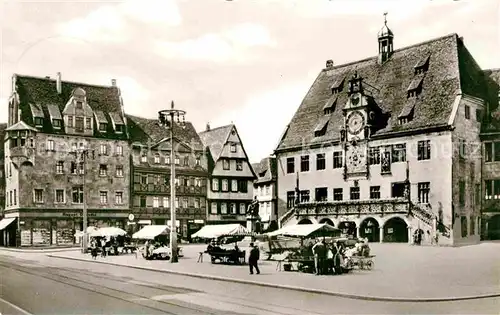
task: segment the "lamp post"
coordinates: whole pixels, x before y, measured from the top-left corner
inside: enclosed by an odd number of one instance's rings
[[[170,170],[171,174],[170,179],[170,187],[171,191],[170,196],[170,240],[171,256],[170,263],[178,263],[177,242],[176,217],[175,198],[175,166],[174,143],[173,141],[175,124],[178,124],[183,127],[185,123],[185,116],[186,112],[182,110],[174,108],[174,103],[172,100],[170,109],[158,111],[160,123],[164,126],[170,129],[170,143],[171,147],[170,154]]]
[[[81,149],[77,151],[80,153],[80,157],[82,162],[82,166],[80,170],[79,171],[81,172],[83,180],[82,190],[83,196],[82,200],[83,208],[82,214],[83,222],[82,226],[83,230],[82,245],[82,253],[87,253],[88,248],[87,239],[88,239],[87,234],[88,218],[86,202],[86,194],[85,190],[86,186],[86,175],[85,177],[86,169],[86,160],[88,152],[88,150],[86,149]]]

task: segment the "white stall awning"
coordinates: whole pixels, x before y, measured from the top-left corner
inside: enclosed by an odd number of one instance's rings
[[[165,225],[149,225],[144,227],[139,231],[133,234],[132,238],[137,239],[153,239],[157,236],[160,235],[164,235],[169,234],[170,230],[169,226]]]
[[[16,218],[5,218],[1,220],[0,221],[0,230],[2,230],[6,228],[8,226],[15,221]]]

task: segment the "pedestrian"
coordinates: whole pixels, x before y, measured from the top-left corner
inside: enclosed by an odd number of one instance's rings
[[[253,244],[255,243],[250,243],[251,250],[250,251],[249,260],[249,264],[250,274],[253,274],[253,269],[255,268],[257,274],[260,274],[260,271],[258,267],[258,261],[260,257],[260,253],[258,247]]]
[[[326,256],[326,249],[325,244],[321,241],[318,240],[316,244],[312,247],[312,251],[314,256],[315,268],[316,275],[318,275],[323,274],[324,264],[324,263]]]

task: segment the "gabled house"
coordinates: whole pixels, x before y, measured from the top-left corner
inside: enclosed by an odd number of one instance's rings
[[[208,210],[207,219],[207,224],[230,223],[240,223],[246,226],[246,210],[252,201],[253,193],[253,181],[257,178],[250,164],[241,139],[234,124],[211,129],[207,124],[207,129],[199,134],[202,142],[207,149],[208,153],[209,176],[210,181],[207,187]]]
[[[114,79],[109,87],[83,83],[63,81],[59,72],[56,79],[35,77],[15,74],[12,78],[12,92],[8,106],[8,124],[4,143],[6,184],[6,206],[4,215],[7,220],[5,229],[13,228],[7,245],[27,246],[68,245],[75,243],[75,231],[81,231],[83,207],[88,210],[88,226],[112,226],[125,227],[129,210],[129,155],[128,134],[120,91]]]
[[[190,122],[175,123],[173,145],[170,138],[170,128],[165,127],[156,119],[150,119],[127,115],[128,126],[131,144],[131,166],[132,170],[131,199],[131,213],[135,216],[136,229],[145,224],[170,225],[170,197],[171,164],[175,163],[175,181],[176,195],[175,199],[176,215],[176,225],[180,237],[190,240],[190,236],[205,224],[207,208],[206,204],[208,168],[207,156],[199,136]],[[174,159],[170,160],[172,147],[174,151]]]
[[[277,166],[275,157],[266,157],[259,162],[252,165],[257,178],[254,182],[254,196],[259,202],[259,214],[261,221],[263,231],[271,231],[278,228],[278,218],[285,212],[279,213],[278,211],[277,186],[276,188],[277,174]]]

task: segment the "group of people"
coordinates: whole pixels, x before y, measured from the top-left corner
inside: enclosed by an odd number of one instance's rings
[[[347,248],[344,243],[337,241],[327,244],[324,238],[317,241],[312,247],[312,252],[314,256],[314,262],[315,272],[317,275],[328,274],[340,274],[346,271],[345,259],[354,256],[362,256],[367,257],[371,254],[367,239],[357,241],[353,248]]]
[[[216,240],[214,240],[209,243],[205,252],[212,256],[212,262],[218,254],[216,253],[221,253],[228,252],[230,256],[230,260],[235,262],[239,261],[240,254],[241,252],[236,242],[233,249],[227,249],[221,248],[218,244]],[[260,251],[257,245],[253,242],[249,244],[250,247],[250,251],[248,259],[249,268],[250,274],[254,274],[254,268],[256,273],[256,274],[260,274],[260,270],[258,266],[258,262],[260,258]]]

